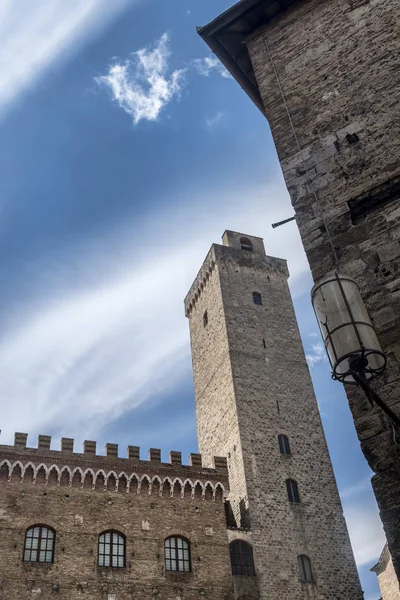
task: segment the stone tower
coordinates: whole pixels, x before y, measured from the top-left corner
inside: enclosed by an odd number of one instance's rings
[[[388,361],[384,376],[374,382],[375,389],[395,413],[400,416],[400,147],[400,2],[391,0],[241,0],[198,32],[267,119],[274,139],[282,171],[290,194],[297,223],[315,283],[336,270],[356,280]],[[393,443],[393,432],[382,412],[371,407],[365,396],[354,385],[346,390],[362,450],[374,474],[372,481],[395,570],[400,583],[400,446]]]
[[[262,238],[226,231],[223,236],[223,245],[212,246],[185,300],[185,310],[190,322],[199,448],[207,465],[211,465],[213,455],[227,456],[231,492],[229,498],[240,536],[249,540],[253,548],[260,599],[299,599],[361,600],[362,594],[318,409],[287,283],[288,275],[286,261],[266,255]],[[244,582],[234,577],[235,597],[253,597],[251,577]],[[311,558],[312,582],[300,581],[311,577],[299,577],[301,555]]]

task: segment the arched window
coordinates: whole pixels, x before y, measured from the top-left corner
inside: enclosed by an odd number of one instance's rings
[[[42,525],[35,525],[27,529],[25,538],[24,553],[24,561],[27,562],[54,563],[54,552],[55,532],[52,528]]]
[[[244,250],[252,252],[253,250],[253,245],[252,243],[249,239],[245,237],[241,237],[240,239],[241,249]]]
[[[297,556],[299,572],[300,580],[304,582],[313,582],[313,576],[312,572],[311,561],[309,557],[305,555],[301,555]]]
[[[290,455],[291,453],[290,448],[289,439],[286,435],[282,434],[281,433],[278,437],[278,438],[280,453],[284,455]]]
[[[121,568],[125,567],[125,536],[118,532],[110,530],[104,532],[99,535],[98,544],[98,566],[103,567]]]
[[[165,554],[165,565],[166,571],[191,572],[190,547],[189,541],[182,537],[173,536],[166,539],[164,544]]]
[[[286,482],[288,497],[289,501],[293,503],[300,503],[300,499],[297,482],[295,480],[291,479],[287,479]]]
[[[208,313],[206,310],[203,315],[203,326],[206,327],[208,323]]]
[[[230,551],[232,574],[235,575],[254,576],[255,574],[253,555],[252,546],[248,543],[242,540],[236,540],[231,542],[229,547]]]
[[[254,304],[258,305],[262,305],[262,298],[260,293],[258,292],[253,292],[253,300]]]

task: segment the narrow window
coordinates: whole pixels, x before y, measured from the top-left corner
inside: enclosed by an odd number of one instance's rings
[[[232,575],[254,576],[255,574],[252,546],[243,540],[236,540],[231,542],[229,548],[230,552]]]
[[[264,338],[263,340],[263,346],[265,350],[266,348],[266,342]]]
[[[286,482],[288,497],[289,501],[293,503],[300,503],[300,499],[297,482],[295,480],[291,479],[287,479]]]
[[[165,540],[164,548],[165,550],[165,565],[166,571],[191,572],[190,549],[189,541],[181,537],[170,537]]]
[[[248,251],[253,252],[253,245],[251,241],[247,238],[245,237],[241,237],[240,239],[241,249],[244,250]]]
[[[311,562],[309,557],[305,555],[300,555],[297,557],[298,563],[300,580],[304,582],[309,582],[307,583],[313,582],[313,576],[312,571]]]
[[[208,323],[208,313],[206,310],[203,315],[203,326],[206,327]]]
[[[25,538],[24,553],[24,561],[27,562],[54,563],[54,551],[55,531],[48,527],[40,525],[36,525],[27,529]]]
[[[118,532],[114,531],[105,531],[99,535],[98,546],[98,566],[103,567],[121,568],[125,567],[125,536]]]
[[[278,438],[280,453],[284,455],[290,455],[291,453],[290,448],[289,439],[286,435],[280,434]]]
[[[261,294],[257,292],[253,292],[253,300],[254,304],[258,305],[262,305],[262,299]]]

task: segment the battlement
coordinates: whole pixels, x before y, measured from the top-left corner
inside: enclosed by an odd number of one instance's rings
[[[262,238],[257,238],[253,236],[248,236],[257,251],[251,252],[241,249],[239,241],[242,234],[234,232],[226,231],[223,238],[224,244],[213,244],[210,249],[205,260],[184,300],[185,312],[186,317],[189,317],[197,302],[210,280],[219,261],[232,261],[240,267],[246,266],[255,269],[260,268],[264,269],[267,268],[271,273],[278,273],[280,277],[288,278],[289,274],[286,260],[276,257],[269,256],[265,254]]]
[[[0,445],[0,481],[15,482],[88,488],[112,491],[130,491],[134,490],[138,493],[156,493],[160,495],[200,497],[208,499],[224,498],[228,489],[228,474],[226,457],[214,457],[214,468],[203,468],[201,454],[189,454],[189,465],[183,465],[181,452],[173,451],[169,452],[169,463],[161,462],[161,450],[152,448],[148,452],[148,460],[141,460],[139,446],[127,446],[127,458],[119,458],[118,453],[118,444],[106,443],[106,455],[97,455],[96,450],[97,442],[86,440],[83,444],[83,453],[74,453],[74,440],[70,438],[61,438],[61,450],[51,450],[51,436],[39,435],[37,448],[27,447],[28,434],[17,432],[14,437],[14,445]]]

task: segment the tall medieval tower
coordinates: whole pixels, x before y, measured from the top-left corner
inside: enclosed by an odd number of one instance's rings
[[[273,599],[298,600],[302,599],[361,600],[362,594],[318,409],[298,329],[287,281],[289,274],[284,260],[267,256],[261,238],[225,231],[222,244],[212,246],[185,300],[185,310],[190,322],[199,448],[206,465],[210,466],[214,455],[227,456],[230,482],[230,502],[237,525],[227,535],[249,540],[253,548],[259,596],[262,600]],[[234,577],[235,597],[244,597],[252,592],[250,578],[245,583]]]

